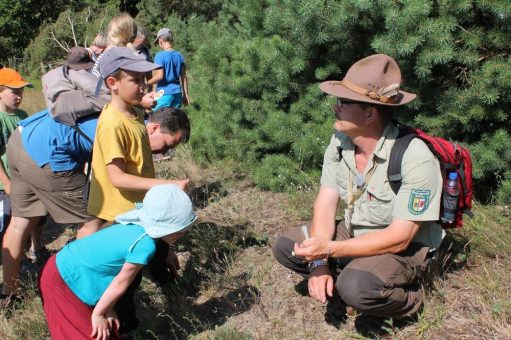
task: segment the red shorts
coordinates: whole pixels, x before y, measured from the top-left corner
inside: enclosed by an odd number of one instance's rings
[[[39,279],[39,287],[44,311],[47,321],[52,340],[79,339],[89,339],[92,332],[91,317],[93,307],[87,305],[80,300],[69,288],[62,278],[56,266],[56,255],[53,255],[42,269]]]

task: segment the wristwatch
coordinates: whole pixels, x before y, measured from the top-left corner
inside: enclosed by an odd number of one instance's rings
[[[316,268],[322,266],[328,266],[328,261],[324,259],[317,259],[310,262],[309,262],[308,266],[309,272],[310,272]]]

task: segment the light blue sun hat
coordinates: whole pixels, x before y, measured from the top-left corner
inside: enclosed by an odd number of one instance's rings
[[[121,224],[136,224],[144,227],[145,233],[152,238],[160,238],[174,233],[186,231],[197,218],[193,211],[192,203],[188,195],[176,185],[172,184],[165,184],[152,187],[146,194],[142,203],[138,203],[136,208],[125,213],[117,216],[115,220]]]

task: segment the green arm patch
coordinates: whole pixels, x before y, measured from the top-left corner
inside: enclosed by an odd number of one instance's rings
[[[427,209],[429,205],[431,192],[430,190],[425,190],[413,189],[410,194],[409,202],[408,207],[409,212],[415,215],[420,215],[424,213]]]

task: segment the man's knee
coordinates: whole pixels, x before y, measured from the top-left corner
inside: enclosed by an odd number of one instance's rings
[[[375,305],[375,302],[382,298],[382,291],[384,283],[376,276],[372,273],[366,271],[354,269],[346,268],[341,273],[337,279],[336,284],[336,288],[343,301],[348,305],[356,309],[361,312],[369,310]]]
[[[294,248],[295,240],[291,239],[284,235],[280,235],[273,244],[272,248],[273,256],[279,263],[285,267],[303,275],[308,275],[309,273],[307,263],[304,259],[297,257],[292,254]]]
[[[289,259],[294,246],[294,242],[288,238],[281,235],[279,235],[275,241],[272,246],[272,252],[275,259],[281,264],[288,267]]]

